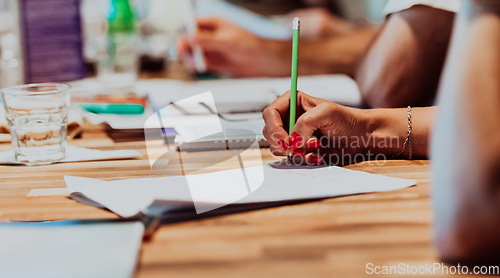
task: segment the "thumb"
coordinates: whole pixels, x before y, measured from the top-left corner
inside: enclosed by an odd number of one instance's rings
[[[290,144],[291,149],[297,149],[303,147],[310,138],[311,138],[315,131],[328,124],[329,121],[326,112],[320,104],[302,114],[297,120],[295,125],[291,133]]]

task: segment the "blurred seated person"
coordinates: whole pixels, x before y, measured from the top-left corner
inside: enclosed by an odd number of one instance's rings
[[[470,0],[461,2],[462,6],[457,20],[453,38],[439,93],[439,107],[432,143],[433,196],[435,211],[435,232],[436,242],[440,256],[448,262],[466,264],[477,266],[496,266],[497,275],[500,258],[500,133],[499,125],[500,113],[500,26],[500,1]],[[471,266],[468,271],[474,271]]]
[[[387,18],[380,35],[378,27],[357,27],[334,17],[324,10],[316,8],[292,12],[291,16],[299,14],[310,14],[301,20],[301,39],[299,61],[299,75],[338,73],[356,76],[366,107],[388,107],[424,106],[433,104],[439,78],[446,54],[458,0],[451,0],[445,5],[440,4],[432,5],[433,1],[424,1],[427,5],[416,5],[420,1],[404,0],[390,0],[386,7]],[[204,49],[209,71],[239,77],[266,76],[289,76],[291,60],[291,42],[260,38],[232,24],[217,18],[198,19],[200,31],[193,37],[182,36],[178,44],[180,56],[190,57],[190,44],[197,43]],[[345,26],[340,28],[314,27],[309,28],[305,26]],[[314,17],[322,18],[323,24],[314,23]],[[319,29],[331,30],[319,32]],[[308,33],[313,39],[307,39]]]
[[[235,77],[255,77],[260,76],[281,77],[290,76],[291,54],[291,40],[276,40],[262,38],[246,30],[220,18],[198,18],[198,25],[199,31],[191,37],[185,34],[178,39],[178,55],[184,62],[187,67],[192,69],[191,48],[192,44],[199,44],[204,51],[208,71],[212,73],[228,75]],[[321,8],[310,8],[291,12],[287,17],[291,31],[292,26],[291,22],[294,16],[299,16],[301,20],[301,33],[299,74],[304,75],[335,73],[345,73],[353,77],[357,63],[378,32],[378,27],[367,26],[359,27],[333,15],[328,10]]]

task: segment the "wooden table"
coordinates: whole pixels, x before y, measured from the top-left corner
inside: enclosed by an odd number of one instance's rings
[[[429,163],[425,161],[388,161],[384,166],[368,163],[350,166],[348,168],[396,177],[418,179],[418,186],[397,191],[336,198],[315,202],[274,208],[162,226],[150,241],[143,244],[137,277],[275,277],[279,276],[296,277],[358,277],[364,274],[366,264],[387,265],[403,262],[413,264],[438,261],[431,243],[431,229],[432,217],[429,196]],[[99,162],[69,163],[35,167],[13,166],[0,166],[0,220],[21,220],[115,218],[113,213],[80,204],[64,196],[42,197],[25,197],[31,189],[65,187],[63,175],[71,175],[109,180],[154,177],[146,156],[142,159]],[[135,149],[146,155],[144,141],[116,143],[105,133],[93,128],[87,127],[81,139],[72,140],[71,145],[105,150],[122,149]],[[264,148],[261,152],[265,162],[278,160]],[[10,144],[1,144],[0,151],[11,149]],[[208,151],[199,156],[211,156]]]
[[[385,165],[378,165],[374,162],[352,165],[347,168],[395,177],[415,179],[419,182],[413,187],[396,191],[335,198],[319,201],[260,210],[163,226],[158,230],[151,240],[143,243],[136,277],[347,277],[365,276],[367,262],[382,266],[402,263],[416,265],[439,262],[432,244],[432,209],[429,193],[430,172],[428,161],[387,161]],[[134,149],[145,155],[144,159],[96,162],[68,163],[34,167],[14,166],[0,166],[0,220],[23,220],[117,218],[113,213],[80,204],[64,196],[40,197],[26,197],[31,189],[65,187],[63,176],[69,175],[109,180],[154,177],[147,159],[144,141],[115,142],[108,134],[95,128],[85,127],[82,138],[71,141],[71,145],[103,150]],[[280,159],[271,155],[268,149],[261,149],[261,156],[266,163]],[[204,166],[193,161],[186,167],[199,168]],[[0,151],[11,149],[10,144],[0,144]],[[210,152],[197,153],[200,158],[212,156]]]

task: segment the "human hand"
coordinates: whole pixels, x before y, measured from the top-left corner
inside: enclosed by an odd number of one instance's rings
[[[198,28],[198,32],[192,36],[185,34],[179,37],[177,42],[178,54],[184,62],[187,68],[193,68],[191,53],[192,45],[198,45],[203,49],[207,66],[207,71],[212,73],[221,74],[227,74],[236,77],[269,76],[285,76],[289,71],[289,63],[286,54],[274,47],[273,41],[261,38],[231,23],[219,18],[201,18],[197,20]]]
[[[362,110],[343,106],[321,99],[312,97],[299,91],[297,97],[297,112],[298,118],[294,127],[289,136],[286,130],[288,124],[289,116],[290,92],[287,92],[264,110],[263,115],[265,123],[263,134],[271,145],[271,152],[275,155],[291,155],[296,163],[315,165],[325,162],[329,164],[335,163],[343,164],[344,156],[352,157],[359,153],[364,154],[369,150],[369,146],[360,142],[369,142],[370,135],[368,119]],[[357,143],[353,144],[356,139]]]
[[[290,12],[287,17],[290,25],[290,27],[294,17],[299,17],[301,22],[301,37],[309,39],[318,39],[322,38],[346,35],[354,29],[354,25],[333,15],[327,10],[323,8],[307,8],[305,9],[300,9]]]

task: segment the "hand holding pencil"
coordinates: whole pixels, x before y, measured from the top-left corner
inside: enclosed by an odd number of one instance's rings
[[[290,111],[290,91],[284,94],[263,111],[263,116],[265,123],[263,134],[271,145],[271,151],[274,155],[283,156],[290,155],[295,163],[314,165],[322,164],[326,154],[347,153],[354,155],[358,153],[367,153],[363,146],[354,147],[346,142],[339,142],[337,138],[368,138],[369,134],[369,115],[362,113],[363,110],[347,107],[328,101],[310,96],[299,91],[296,100],[296,113],[298,117],[291,131],[288,126]]]
[[[296,17],[293,22],[292,60],[291,75],[291,90],[265,109],[263,116],[266,123],[263,133],[270,143],[272,153],[276,155],[287,155],[292,163],[316,165],[324,162],[324,152],[332,145],[330,140],[322,147],[322,139],[330,139],[337,133],[341,135],[366,136],[366,125],[357,125],[356,117],[362,118],[358,110],[346,108],[331,102],[309,96],[297,90],[298,80],[298,63],[299,47],[300,19]],[[282,115],[288,115],[288,135],[285,130]],[[355,153],[361,150],[348,148],[343,150]],[[319,132],[320,137],[312,137]],[[355,126],[363,127],[358,130]]]
[[[194,70],[193,60],[194,50],[194,45],[198,45],[203,49],[207,72],[218,74],[229,75],[235,77],[281,76],[285,76],[289,74],[289,55],[284,49],[289,45],[285,42],[264,39],[246,30],[223,19],[214,17],[196,19],[198,32],[190,35],[185,33],[177,38],[176,46],[178,51],[178,55],[188,69]]]

